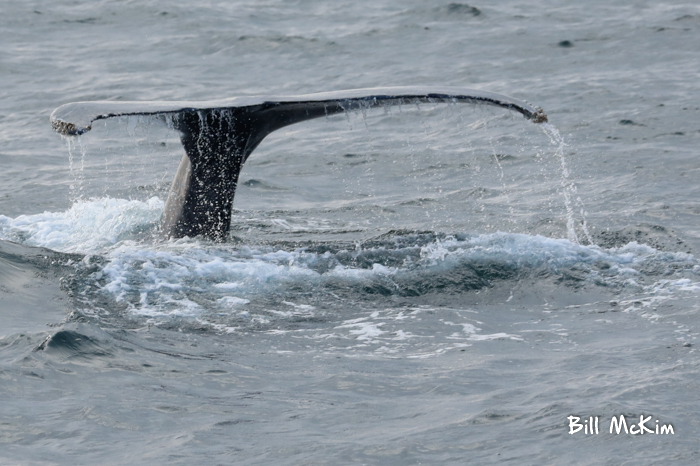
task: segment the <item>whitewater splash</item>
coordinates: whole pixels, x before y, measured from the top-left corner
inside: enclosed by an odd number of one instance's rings
[[[141,231],[154,230],[160,218],[164,205],[162,200],[154,197],[144,202],[140,201],[108,198],[93,200],[78,200],[73,203],[70,209],[64,212],[46,212],[34,215],[21,215],[13,219],[0,214],[0,231],[3,239],[19,242],[30,246],[45,247],[61,252],[89,254],[100,253],[126,239],[135,239]]]
[[[574,241],[521,234],[501,233],[474,235],[465,234],[411,233],[395,234],[353,243],[330,243],[291,248],[287,245],[270,243],[254,245],[216,244],[187,239],[163,242],[153,239],[163,202],[155,197],[144,202],[108,199],[76,202],[67,212],[20,216],[14,219],[0,215],[0,238],[60,251],[98,256],[101,264],[96,270],[92,261],[86,260],[77,270],[88,302],[97,295],[103,295],[135,315],[150,316],[198,316],[214,310],[224,311],[276,300],[305,300],[309,295],[322,296],[349,292],[357,299],[371,301],[383,296],[415,297],[437,293],[467,293],[487,288],[500,281],[513,283],[535,277],[574,283],[575,287],[588,286],[644,291],[656,287],[667,290],[695,286],[700,268],[694,256],[680,252],[666,252],[633,242],[621,247],[605,249],[594,245],[581,245]]]

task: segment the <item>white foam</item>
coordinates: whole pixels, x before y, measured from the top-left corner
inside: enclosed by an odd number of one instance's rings
[[[346,321],[342,325],[334,327],[337,329],[347,329],[345,328],[353,329],[348,332],[356,337],[356,339],[362,341],[373,341],[386,332],[382,331],[379,327],[384,325],[384,323],[376,323],[366,322],[364,317],[360,319],[357,319]]]
[[[5,239],[15,240],[29,245],[50,248],[57,251],[87,253],[98,252],[119,242],[139,228],[152,227],[157,224],[162,212],[164,204],[160,199],[154,197],[144,202],[107,198],[76,202],[67,212],[46,212],[34,215],[21,215],[14,219],[0,215],[0,236]]]
[[[687,278],[671,280],[660,280],[651,286],[645,287],[645,291],[648,291],[652,293],[670,293],[678,291],[691,292],[700,291],[700,284]]]
[[[240,287],[240,283],[229,282],[225,282],[223,283],[219,283],[214,285],[215,288],[225,291],[229,291],[234,290]]]
[[[164,203],[157,198],[141,201],[105,198],[78,202],[66,212],[23,215],[14,219],[0,215],[0,238],[51,248],[60,251],[102,255],[107,264],[90,278],[100,283],[103,291],[118,301],[126,302],[139,313],[202,313],[201,303],[207,301],[219,307],[236,307],[253,302],[270,292],[301,284],[308,289],[329,284],[344,286],[362,285],[374,282],[399,290],[399,283],[425,280],[433,274],[447,273],[465,265],[498,265],[517,271],[529,269],[557,274],[563,268],[575,266],[590,282],[636,287],[641,277],[638,270],[647,264],[667,266],[671,274],[680,269],[697,276],[700,269],[693,255],[677,252],[665,252],[633,242],[619,248],[606,249],[595,246],[584,246],[567,240],[520,234],[500,233],[436,239],[425,245],[410,244],[405,247],[365,249],[359,243],[353,250],[337,255],[329,251],[319,254],[302,249],[292,250],[246,246],[218,245],[185,239],[160,243],[142,235],[143,230],[155,230]],[[698,280],[667,276],[646,290],[652,292],[698,291]],[[358,267],[339,257],[393,257],[403,258],[403,265],[388,266],[377,262],[367,267]],[[313,311],[309,305],[283,302],[295,308],[293,315]],[[358,328],[359,334],[369,338],[381,329]],[[407,318],[402,314],[395,319]]]
[[[294,307],[298,312],[303,313],[308,313],[312,312],[315,308],[314,306],[302,304],[297,304],[290,302],[286,301],[282,301],[282,304],[286,304],[286,305]]]
[[[231,296],[227,296],[217,300],[217,303],[222,306],[229,307],[237,307],[251,303],[250,300]]]
[[[500,340],[504,339],[508,339],[518,341],[522,341],[523,339],[517,335],[513,335],[505,333],[497,333],[493,334],[474,334],[469,336],[469,340],[476,341]]]

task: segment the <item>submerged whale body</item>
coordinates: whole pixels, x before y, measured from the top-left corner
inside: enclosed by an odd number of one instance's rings
[[[164,210],[161,227],[164,236],[175,238],[200,235],[222,241],[227,235],[230,227],[233,201],[240,172],[245,161],[266,136],[276,130],[295,123],[356,109],[417,103],[465,103],[493,105],[521,113],[524,117],[536,123],[546,122],[547,118],[543,111],[528,104],[500,94],[461,88],[442,87],[438,88],[394,87],[342,91],[293,96],[237,97],[215,101],[189,102],[120,102],[102,101],[70,103],[57,108],[51,115],[52,126],[58,132],[67,136],[79,135],[89,131],[94,121],[119,116],[142,115],[161,115],[169,117],[180,134],[185,151],[172,184]]]

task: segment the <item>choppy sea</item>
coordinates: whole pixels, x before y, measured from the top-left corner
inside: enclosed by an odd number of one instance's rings
[[[700,340],[700,57],[700,5],[691,1],[568,1],[556,0],[473,2],[376,0],[372,2],[291,0],[242,1],[3,0],[0,11],[0,464],[306,464],[697,464],[700,459]],[[164,241],[157,232],[164,201],[183,151],[176,132],[144,117],[105,119],[82,137],[62,139],[48,124],[50,111],[66,102],[93,100],[210,100],[241,95],[279,95],[399,85],[456,86],[503,93],[544,108],[552,125],[537,125],[505,110],[466,105],[422,104],[342,114],[288,127],[270,135],[245,163],[235,200],[231,235],[224,243],[195,238]],[[672,426],[672,433],[609,433],[610,419],[622,416],[631,424]],[[599,433],[572,429],[572,415],[582,423],[598,418]]]

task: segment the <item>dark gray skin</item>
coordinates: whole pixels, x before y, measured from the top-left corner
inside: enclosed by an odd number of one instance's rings
[[[78,135],[90,130],[93,121],[122,115],[169,115],[180,134],[185,153],[175,176],[165,207],[160,229],[165,237],[174,238],[201,236],[222,242],[227,236],[230,228],[233,202],[240,172],[246,160],[267,135],[276,130],[289,125],[350,110],[425,102],[470,103],[493,105],[518,112],[535,123],[547,122],[547,118],[542,110],[503,95],[466,89],[450,88],[431,89],[408,87],[351,90],[298,96],[272,97],[242,97],[210,102],[92,102],[68,104],[56,109],[50,118],[54,129],[65,135]]]
[[[163,233],[169,237],[202,236],[221,241],[227,237],[230,227],[233,202],[240,172],[245,162],[253,151],[268,134],[287,125],[344,111],[339,105],[302,109],[284,105],[270,108],[262,106],[178,113],[173,120],[176,128],[181,134],[181,141],[186,153],[179,166],[167,201],[161,226]]]

